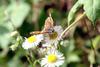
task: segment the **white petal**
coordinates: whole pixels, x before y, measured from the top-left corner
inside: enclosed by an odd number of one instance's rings
[[[23,48],[26,49],[32,48],[32,44],[28,43],[29,42],[24,42],[22,45]]]
[[[41,66],[48,67],[58,67],[64,63],[64,59],[63,54],[62,54],[58,51],[54,49],[50,49],[52,50],[49,50],[46,56],[45,55],[45,59],[44,57],[41,62]],[[52,63],[50,63],[46,60],[48,60],[48,55],[50,54],[55,54],[57,57],[58,58],[56,62]]]

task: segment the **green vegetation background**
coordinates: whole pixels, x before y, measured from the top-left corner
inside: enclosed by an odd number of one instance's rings
[[[69,11],[73,5],[77,0],[0,0],[0,67],[31,67],[28,62],[23,49],[21,49],[21,44],[18,40],[18,36],[11,37],[11,33],[16,30],[19,31],[20,35],[24,38],[25,37],[27,37],[31,35],[29,33],[33,31],[40,30],[43,28],[45,20],[48,16],[48,11],[49,9],[52,11],[51,14],[55,23],[55,25],[61,25],[63,28],[64,30],[67,26],[67,16]],[[61,67],[88,67],[92,64],[96,67],[100,64],[100,27],[100,22],[97,23],[97,30],[95,31],[93,31],[93,27],[89,22],[86,17],[85,19],[88,25],[89,29],[89,32],[86,28],[86,25],[84,24],[84,20],[79,21],[83,23],[79,24],[78,25],[75,29],[74,32],[70,31],[68,33],[66,36],[66,38],[60,43],[63,45],[60,50],[63,52],[65,57],[66,57],[65,62]],[[92,49],[91,48],[91,43],[90,38],[92,39],[93,45],[95,47],[97,54],[95,59],[95,54],[94,54]],[[15,45],[16,44],[20,45],[15,51],[12,51],[10,47],[11,45]],[[82,11],[84,10],[80,10],[79,15]],[[37,58],[36,56],[35,58]]]

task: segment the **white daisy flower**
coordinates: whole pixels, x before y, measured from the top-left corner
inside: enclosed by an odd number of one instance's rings
[[[48,43],[46,43],[41,45],[43,46],[38,49],[39,54],[44,55],[51,49],[56,49],[55,46]]]
[[[53,45],[48,43],[45,43],[41,45],[43,46],[39,48],[38,51],[40,55],[45,56],[43,55],[47,54],[48,51],[52,49],[56,49],[55,50],[58,48]]]
[[[43,39],[43,35],[41,34],[37,35],[30,36],[30,37],[25,39],[25,42],[23,42],[22,47],[25,49],[27,49],[35,47],[38,45],[39,45],[39,44]]]
[[[64,62],[64,58],[63,54],[62,54],[56,50],[54,49],[52,49],[48,51],[46,56],[44,57],[46,58],[42,58],[41,63],[40,63],[42,67],[57,67],[61,66]]]
[[[58,43],[58,39],[61,34],[63,31],[62,27],[60,26],[54,26],[54,32],[47,35],[45,35],[45,39],[46,43],[53,44],[56,46]]]
[[[54,46],[50,43],[48,42],[41,45],[43,46],[41,47],[50,48]]]
[[[38,48],[37,51],[38,49],[39,56],[44,56],[47,52],[47,48]]]

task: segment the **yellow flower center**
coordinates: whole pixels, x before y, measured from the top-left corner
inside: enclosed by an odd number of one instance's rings
[[[32,43],[36,41],[37,40],[36,36],[31,36],[27,39],[29,43]]]
[[[50,54],[48,57],[48,62],[53,63],[57,61],[57,56],[53,54]]]
[[[56,32],[52,32],[54,33],[49,34],[50,39],[53,40],[51,39],[56,39],[58,35],[58,33]]]

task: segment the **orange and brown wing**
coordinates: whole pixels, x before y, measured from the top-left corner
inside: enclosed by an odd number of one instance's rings
[[[53,19],[51,18],[53,17],[48,17],[45,21],[45,23],[43,31],[50,31],[48,30],[53,29],[54,23]]]
[[[39,34],[43,34],[51,32],[53,30],[54,22],[51,16],[49,17],[45,20],[45,22],[44,27],[42,31],[35,31],[30,33],[30,34],[35,35]]]

